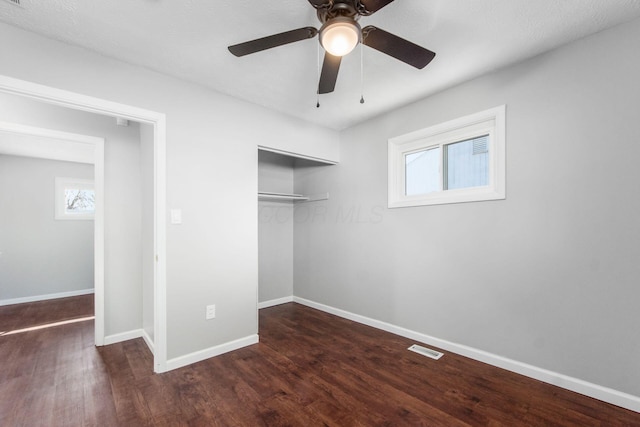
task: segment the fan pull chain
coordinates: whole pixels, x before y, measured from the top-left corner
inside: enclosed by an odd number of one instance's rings
[[[319,85],[320,77],[320,43],[316,43],[317,47],[317,79],[318,85]],[[316,108],[320,108],[319,97],[319,86],[318,87],[317,85],[316,93],[317,97],[317,101]]]
[[[363,94],[364,92],[364,53],[363,44],[364,43],[360,42],[361,58],[361,96],[360,103],[363,104],[365,102]]]

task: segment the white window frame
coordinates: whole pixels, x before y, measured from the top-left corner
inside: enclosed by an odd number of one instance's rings
[[[393,138],[388,140],[388,208],[394,208],[470,202],[506,199],[505,164],[506,106],[502,105],[494,108]],[[485,186],[439,191],[416,195],[406,195],[406,155],[436,147],[440,147],[440,188],[442,189],[444,147],[450,144],[476,138],[485,135],[489,135],[488,147],[489,155],[489,184]]]
[[[80,179],[60,177],[56,177],[55,182],[55,220],[93,220],[96,212],[86,213],[68,213],[65,208],[66,204],[65,189],[69,188],[86,189],[95,191],[93,180]]]

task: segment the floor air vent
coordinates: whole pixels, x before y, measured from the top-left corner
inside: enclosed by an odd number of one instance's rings
[[[440,359],[443,355],[443,353],[424,347],[417,345],[413,345],[407,349],[409,350],[422,355],[436,360]]]

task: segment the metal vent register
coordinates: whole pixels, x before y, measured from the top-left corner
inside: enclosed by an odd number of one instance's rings
[[[443,353],[424,347],[417,345],[414,344],[408,348],[408,350],[436,360],[440,359],[443,355]]]

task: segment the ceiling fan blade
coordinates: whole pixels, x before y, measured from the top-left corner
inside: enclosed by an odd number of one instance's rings
[[[389,4],[395,0],[360,0],[360,3],[365,7],[366,11],[365,15],[370,15],[376,12]]]
[[[291,43],[311,38],[317,34],[317,29],[310,27],[304,27],[298,29],[276,34],[269,36],[246,42],[230,46],[228,48],[231,53],[239,57],[250,54]]]
[[[374,26],[368,26],[362,29],[363,39],[363,44],[391,56],[416,68],[421,69],[431,62],[436,54],[431,51]]]
[[[325,53],[318,89],[318,94],[324,94],[329,93],[334,91],[341,62],[342,57],[332,55],[328,53]]]

